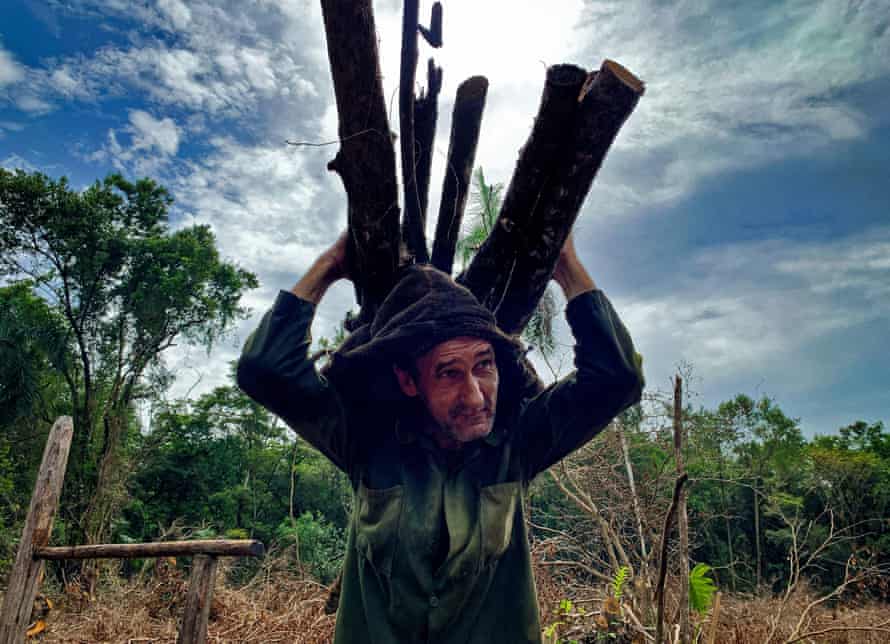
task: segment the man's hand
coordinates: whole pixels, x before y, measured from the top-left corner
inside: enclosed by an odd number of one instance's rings
[[[568,301],[585,292],[591,291],[597,288],[593,280],[582,265],[574,247],[573,234],[570,232],[562,248],[552,277],[561,287]]]
[[[329,286],[340,279],[350,279],[346,257],[346,250],[348,239],[348,231],[343,231],[335,243],[318,257],[307,272],[291,290],[293,294],[314,304],[319,303]]]

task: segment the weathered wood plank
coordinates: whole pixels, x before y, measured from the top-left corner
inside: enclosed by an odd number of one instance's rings
[[[11,572],[0,615],[0,644],[18,644],[24,641],[25,635],[44,562],[33,558],[34,550],[46,545],[49,539],[63,484],[73,433],[73,424],[70,417],[64,416],[56,420],[49,434],[21,538],[14,566]]]
[[[265,552],[263,543],[256,540],[194,540],[192,541],[177,541],[122,544],[104,544],[58,547],[43,547],[35,550],[33,558],[48,560],[118,558],[140,558],[199,555],[261,557]]]
[[[217,561],[216,556],[198,555],[194,559],[183,615],[183,619],[178,638],[176,644],[202,644],[206,641],[210,609],[212,601]]]
[[[456,246],[468,195],[488,87],[488,80],[482,76],[474,76],[464,81],[458,88],[454,104],[448,154],[433,249],[432,262],[435,267],[451,275]]]

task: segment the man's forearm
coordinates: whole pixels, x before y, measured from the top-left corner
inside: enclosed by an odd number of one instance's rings
[[[291,292],[296,296],[313,304],[318,304],[331,284],[342,278],[349,278],[349,272],[347,268],[346,253],[348,238],[348,232],[344,231],[338,238],[335,243],[318,257],[303,277],[292,287]]]
[[[323,254],[312,265],[304,276],[292,287],[291,292],[302,299],[317,305],[321,300],[327,290],[339,277],[336,270],[336,265]]]
[[[571,237],[564,248],[553,274],[553,279],[559,284],[563,291],[567,302],[572,300],[576,296],[586,292],[596,290],[596,284],[582,264],[575,251]]]

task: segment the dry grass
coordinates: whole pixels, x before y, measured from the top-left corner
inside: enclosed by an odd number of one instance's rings
[[[30,641],[87,644],[111,643],[132,644],[175,644],[187,583],[187,573],[170,565],[161,567],[141,582],[118,583],[102,587],[91,600],[73,589],[51,594],[55,605],[48,618],[46,631]],[[300,579],[276,566],[269,566],[246,586],[232,588],[218,581],[212,606],[208,638],[209,643],[279,643],[310,644],[331,642],[335,616],[325,615],[323,608],[328,595],[326,588],[311,580]],[[777,599],[731,597],[724,598],[717,639],[720,644],[763,644],[771,627],[770,618],[778,612]],[[886,605],[859,606],[818,610],[805,630],[810,632],[852,625],[876,625],[890,618],[890,608]],[[833,631],[802,641],[836,644],[885,643],[890,632]],[[536,573],[544,624],[562,598],[559,585],[538,567]],[[804,607],[813,597],[803,592],[788,604],[773,641],[784,642]],[[591,622],[591,638],[596,629]],[[703,631],[709,631],[706,619]]]

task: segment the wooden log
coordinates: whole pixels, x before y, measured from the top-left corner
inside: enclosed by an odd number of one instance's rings
[[[400,239],[395,154],[381,82],[376,30],[371,0],[321,0],[329,59],[339,118],[340,150],[327,167],[340,175],[347,193],[350,239],[348,254],[357,297],[361,307],[358,323],[370,319],[379,304],[393,285],[398,264]]]
[[[508,275],[503,298],[493,309],[502,328],[509,333],[517,333],[525,326],[549,283],[561,249],[578,215],[595,176],[618,132],[635,107],[644,90],[643,82],[614,61],[605,61],[597,73],[589,75],[580,97],[580,111],[567,165],[561,166],[543,188],[523,241],[517,245],[516,257],[512,265],[504,269]]]
[[[44,562],[33,559],[34,549],[45,546],[49,539],[63,484],[73,433],[73,424],[70,417],[64,416],[56,420],[49,434],[34,489],[14,565],[9,577],[9,582],[0,611],[0,644],[18,644],[24,641]]]
[[[425,263],[429,262],[429,255],[426,243],[421,204],[416,177],[416,146],[414,126],[414,88],[417,60],[418,14],[418,0],[405,0],[403,10],[402,39],[399,94],[399,116],[402,184],[404,193],[403,236],[409,262]]]
[[[191,541],[176,541],[122,544],[104,544],[58,547],[44,547],[35,549],[34,558],[48,560],[86,559],[115,558],[141,558],[200,555],[248,557],[259,557],[265,554],[264,544],[256,540],[195,540]]]
[[[177,644],[202,644],[206,641],[210,609],[212,601],[217,561],[216,556],[199,555],[194,558],[183,614],[183,620],[177,640]]]
[[[560,160],[568,157],[571,149],[569,143],[574,134],[578,108],[578,97],[587,77],[587,71],[574,65],[556,65],[548,68],[539,107],[531,132],[522,148],[503,202],[497,225],[474,258],[464,275],[459,278],[488,308],[493,309],[502,296],[507,276],[502,269],[512,263],[525,226],[532,216],[542,188],[555,169],[564,165]]]
[[[451,274],[456,246],[468,195],[489,81],[484,76],[474,76],[464,81],[458,88],[454,104],[447,162],[441,198],[432,258],[433,265],[446,273]]]
[[[427,90],[416,97],[414,104],[414,130],[416,155],[415,176],[420,203],[420,210],[421,226],[425,230],[427,218],[430,176],[438,112],[438,97],[441,89],[442,77],[442,69],[435,66],[434,61],[431,57],[428,61],[427,78]],[[402,236],[406,239],[408,233],[405,229],[403,220]]]
[[[502,329],[509,333],[519,333],[527,323],[549,282],[561,249],[574,223],[595,176],[619,130],[633,110],[644,91],[644,84],[620,64],[606,60],[598,72],[589,74],[579,97],[579,112],[567,156],[557,160],[557,165],[544,183],[527,224],[518,226],[509,241],[512,257],[502,251],[497,265],[502,275],[503,284],[501,292],[485,286],[482,291],[486,304],[494,312]],[[498,220],[497,233],[511,224],[502,217]],[[484,281],[473,280],[468,272],[468,284],[486,284]]]

